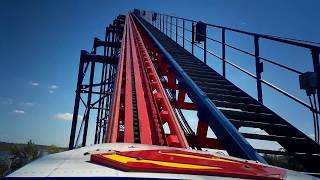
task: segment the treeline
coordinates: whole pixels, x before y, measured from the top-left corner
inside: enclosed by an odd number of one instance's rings
[[[3,145],[1,149],[2,151],[6,151],[9,153],[8,157],[4,158],[0,158],[0,177],[8,174],[16,170],[30,162],[42,156],[43,151],[46,151],[47,154],[50,154],[64,151],[66,149],[58,147],[54,145],[49,146],[37,145],[31,140],[30,140],[25,144],[10,144],[6,143],[4,147]]]
[[[304,167],[293,157],[289,156],[275,155],[266,154],[262,156],[264,157],[264,159],[271,165],[280,167],[297,171],[306,171]]]

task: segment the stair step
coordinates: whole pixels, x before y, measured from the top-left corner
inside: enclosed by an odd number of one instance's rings
[[[206,77],[211,77],[206,79],[204,80],[206,81],[212,77],[215,79],[225,80],[221,75],[211,70],[206,69],[201,67],[181,67],[183,68],[185,72],[190,73],[194,75],[204,74],[208,76]]]
[[[230,84],[225,84],[209,82],[199,82],[198,80],[197,84],[203,91],[207,92],[206,90],[210,89],[211,88],[216,88],[225,89],[232,90],[236,90],[236,87],[234,85]]]
[[[177,61],[180,65],[182,67],[190,67],[201,68],[201,67],[208,70],[213,71],[212,68],[211,68],[203,63],[204,62],[200,61],[190,58],[192,59],[190,62],[189,57],[186,57],[184,58],[177,59]]]
[[[204,87],[204,88],[208,87],[206,88],[216,88],[225,89],[236,90],[235,86],[231,84],[225,80],[217,79],[209,79],[211,80],[203,81],[193,81],[200,86]]]
[[[177,51],[177,49],[181,51],[183,48],[179,45],[175,43],[176,42],[171,39],[171,38],[165,37],[163,38],[168,40],[170,41],[165,41],[163,44],[168,46],[170,50],[171,49],[173,51]]]
[[[206,66],[203,62],[197,59],[193,59],[195,58],[191,56],[193,55],[173,55],[173,56],[176,60],[177,62],[182,64],[183,65],[191,65],[202,66]]]
[[[245,103],[251,104],[255,103],[251,98],[242,96],[225,95],[223,94],[209,94],[207,93],[207,95],[211,101],[212,100],[225,101],[235,103],[242,103],[247,104]],[[210,90],[205,90],[205,92],[208,92]]]
[[[183,63],[179,63],[183,65],[180,66],[186,71],[193,71],[197,72],[204,73],[208,72],[213,73],[216,75],[218,75],[218,73],[216,73],[211,69],[209,68],[211,67],[207,67],[203,65],[193,65],[195,64],[188,65],[187,63],[187,65]]]
[[[180,57],[177,61],[178,64],[182,67],[193,67],[198,68],[202,67],[207,70],[211,70],[212,72],[212,69],[204,64],[202,61],[198,61],[194,59],[187,57]]]
[[[274,135],[266,135],[256,134],[244,133],[240,133],[246,138],[251,139],[264,140],[271,141],[275,141],[280,142],[278,141],[294,142],[299,143],[296,141],[303,141],[307,140],[305,138],[295,137],[278,136]]]
[[[214,100],[210,100],[218,107],[223,107],[227,108],[240,109],[245,111],[254,112],[266,112],[266,109],[262,106],[258,104],[252,104],[240,103],[236,103],[224,101]]]
[[[255,150],[259,153],[268,154],[278,155],[289,156],[306,156],[310,158],[320,158],[320,154],[312,154],[297,152],[290,152],[284,151],[268,150],[261,149],[257,149]]]
[[[190,59],[194,61],[195,62],[193,57],[191,55],[187,54],[183,53],[185,52],[181,53],[174,53],[174,51],[170,51],[172,52],[169,51],[170,54],[172,54],[172,56],[176,59],[181,61],[182,60],[186,60]]]
[[[191,58],[193,58],[191,54],[185,53],[185,51],[183,51],[184,49],[178,47],[180,46],[175,46],[169,45],[167,48],[169,49],[169,53],[170,52],[176,56],[179,56],[177,57],[181,56],[184,57],[182,56],[187,56]]]
[[[210,92],[206,92],[207,96],[214,96],[216,94],[230,95],[239,96],[243,96],[243,92],[235,90],[222,89],[218,88],[210,88]]]
[[[207,66],[200,61],[196,61],[193,59],[189,57],[173,57],[177,59],[178,59],[177,62],[182,68],[185,67],[204,67],[204,69],[209,70],[210,67],[205,67]]]
[[[235,126],[239,127],[243,126],[241,127],[249,127],[260,128],[262,129],[267,127],[268,128],[275,128],[282,129],[287,127],[287,125],[281,124],[274,124],[262,122],[246,121],[236,120],[234,119],[230,119],[230,122],[234,124]]]
[[[280,155],[289,156],[290,154],[288,152],[284,151],[268,150],[261,149],[257,149],[255,150],[259,153],[267,154]]]
[[[205,82],[209,84],[209,83],[220,84],[230,85],[230,83],[224,79],[218,76],[212,76],[209,78],[203,78],[196,76],[191,76],[191,79],[197,84],[201,84]],[[232,86],[232,89],[235,90],[236,90],[235,86]],[[187,73],[189,74],[188,71]]]
[[[237,111],[227,110],[221,109],[220,111],[229,119],[234,119],[238,120],[251,121],[262,122],[273,123],[277,123],[273,121],[275,119],[272,114],[262,113],[251,112],[243,111]]]
[[[192,77],[193,81],[202,81],[200,82],[206,81],[210,81],[221,80],[225,80],[224,77],[223,77],[219,75],[214,75],[216,76],[213,76],[208,79],[209,78],[197,77]]]
[[[192,77],[197,78],[198,77],[199,78],[210,79],[215,77],[213,76],[219,76],[219,75],[204,73],[202,73],[190,71],[189,73],[188,71],[188,76],[189,74],[191,78]]]

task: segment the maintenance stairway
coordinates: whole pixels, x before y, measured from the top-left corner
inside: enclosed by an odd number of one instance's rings
[[[246,139],[254,139],[272,141],[278,142],[286,151],[277,151],[262,149],[255,149],[259,153],[281,155],[293,156],[309,171],[313,171],[315,172],[319,170],[320,154],[320,146],[318,144],[278,115],[249,95],[233,84],[196,57],[186,50],[147,21],[140,17],[136,16],[136,22],[140,22],[143,28],[149,32],[149,36],[153,36],[165,49],[192,80],[206,95],[226,118],[238,129],[242,127],[260,128],[268,133],[268,135],[257,134],[241,133]]]

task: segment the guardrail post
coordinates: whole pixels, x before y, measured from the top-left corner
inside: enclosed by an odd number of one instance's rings
[[[156,27],[159,28],[159,22],[161,21],[157,21],[160,19],[158,17],[156,20]]]
[[[164,34],[164,14],[162,17],[162,31]]]
[[[170,38],[172,38],[172,16],[170,16]]]
[[[176,18],[176,41],[178,44],[178,18]]]
[[[319,60],[320,48],[313,48],[315,49],[311,49],[312,56],[313,62],[314,71],[317,75],[317,79],[318,83],[317,90],[318,106],[319,108],[320,104],[320,64]]]
[[[159,22],[160,26],[159,29],[161,32],[162,26],[162,17],[163,16],[159,15]]]
[[[166,20],[165,25],[166,34],[168,37],[168,16],[166,16],[166,18],[165,22]]]
[[[225,54],[225,30],[226,29],[222,28],[222,72],[224,77],[226,77],[226,69]]]
[[[160,13],[159,16],[159,29],[161,32],[162,25],[161,18],[162,20]]]
[[[259,38],[258,36],[254,36],[255,55],[256,72],[257,87],[257,91],[258,101],[261,103],[263,103],[262,90],[261,74],[263,71],[263,65],[261,61],[260,63],[259,50]]]
[[[192,29],[191,39],[192,49],[192,53],[194,56],[194,23],[193,22],[191,23]]]
[[[206,65],[207,57],[207,42],[206,38],[207,38],[205,35],[204,44],[204,62]]]
[[[183,48],[185,48],[185,20],[183,18],[183,29],[182,27],[183,31]]]

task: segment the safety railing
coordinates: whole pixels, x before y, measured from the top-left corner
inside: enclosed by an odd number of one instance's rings
[[[271,88],[303,106],[311,111],[314,119],[315,139],[318,143],[320,141],[319,132],[319,120],[318,120],[320,97],[320,88],[319,77],[320,71],[319,58],[320,50],[319,43],[288,38],[284,38],[275,36],[268,35],[249,32],[226,27],[201,22],[207,27],[211,27],[221,31],[221,41],[200,33],[195,32],[195,24],[200,22],[194,20],[148,11],[140,10],[139,12],[141,16],[147,18],[152,25],[161,31],[184,48],[188,50],[186,47],[186,42],[191,44],[191,53],[195,54],[195,47],[200,48],[203,52],[203,56],[202,61],[207,65],[207,53],[221,60],[222,64],[222,75],[226,78],[226,66],[227,64],[237,69],[256,80],[257,96],[257,100],[261,103],[263,103],[263,97],[262,84],[263,84]],[[309,93],[309,103],[306,102],[275,85],[263,79],[262,80],[263,62],[267,62],[283,69],[291,72],[299,76],[305,73],[288,66],[287,66],[265,57],[261,57],[260,53],[261,49],[259,41],[263,39],[268,40],[309,50],[312,55],[310,59],[312,62],[314,71],[317,75],[317,85],[316,90],[313,95],[313,101],[312,101]],[[226,48],[230,48],[243,54],[249,55],[255,59],[255,75],[244,68],[234,63],[229,59],[226,58]],[[226,43],[226,38],[227,32],[233,32],[238,33],[252,37],[254,46],[254,53],[242,49],[233,45]],[[211,41],[221,45],[221,57],[207,48],[207,41]],[[205,36],[203,43],[203,47],[195,42],[194,37],[196,35],[201,36]],[[190,37],[186,37],[186,32],[191,33]],[[179,43],[179,38],[183,41]],[[190,27],[187,27],[187,22]]]

